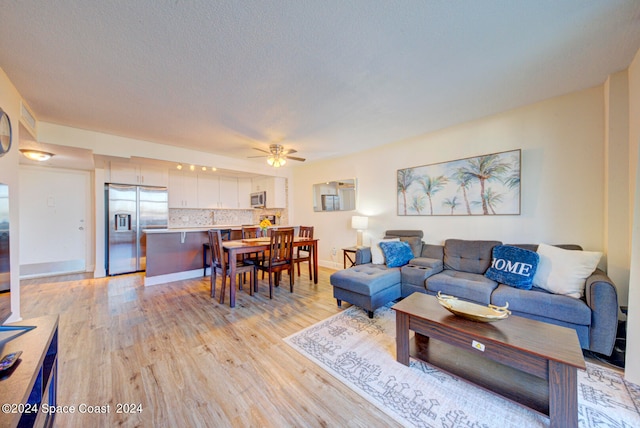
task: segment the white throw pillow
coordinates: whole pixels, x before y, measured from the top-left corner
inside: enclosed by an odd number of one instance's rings
[[[385,242],[400,241],[400,238],[390,238],[386,239],[371,239],[371,246],[372,264],[385,264],[385,259],[384,254],[379,244],[381,242]]]
[[[596,268],[602,256],[602,252],[594,252],[575,250],[568,250],[544,244],[540,244],[537,250],[540,258],[539,264],[533,280],[533,285],[556,294],[566,295],[576,298],[581,298],[584,293],[586,280],[593,272]]]

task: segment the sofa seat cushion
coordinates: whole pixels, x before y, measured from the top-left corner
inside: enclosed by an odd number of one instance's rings
[[[427,290],[436,293],[439,291],[443,294],[452,296],[482,304],[489,304],[493,290],[498,286],[498,283],[488,278],[481,274],[476,274],[445,269],[444,271],[432,276],[427,279]]]
[[[583,300],[561,295],[553,294],[534,286],[531,290],[527,290],[519,289],[502,284],[500,284],[493,293],[491,299],[491,303],[497,306],[504,306],[508,301],[509,305],[509,309],[515,313],[520,313],[555,319],[573,324],[586,325],[591,325],[591,310]]]
[[[357,265],[353,267],[333,273],[330,277],[330,283],[335,287],[346,289],[358,294],[369,295],[374,295],[392,286],[400,284],[401,280],[400,268],[389,268],[385,265],[369,264],[364,265]]]

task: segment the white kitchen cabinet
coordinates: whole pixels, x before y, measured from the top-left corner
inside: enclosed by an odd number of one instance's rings
[[[198,178],[196,174],[192,172],[171,171],[168,175],[169,182],[168,191],[169,208],[198,208]]]
[[[198,197],[198,208],[207,208],[211,209],[215,208],[219,208],[220,193],[219,178],[216,176],[207,175],[203,174],[199,174],[197,179]]]
[[[286,197],[286,178],[282,177],[262,177],[252,179],[252,192],[266,191],[266,208],[286,208],[287,204]]]
[[[238,209],[251,209],[250,196],[252,189],[252,183],[250,178],[238,178]]]
[[[238,209],[238,179],[231,177],[219,177],[219,208],[225,208]]]
[[[112,161],[110,164],[110,171],[109,183],[128,184],[158,186],[166,187],[168,184],[168,170],[164,167],[123,162],[116,162]]]
[[[238,209],[238,180],[232,177],[214,176],[203,174],[198,174],[198,208],[219,209]]]

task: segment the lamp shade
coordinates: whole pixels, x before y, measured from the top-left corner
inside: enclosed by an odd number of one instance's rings
[[[352,216],[351,222],[351,226],[353,229],[360,230],[364,230],[368,228],[368,217],[362,216]]]

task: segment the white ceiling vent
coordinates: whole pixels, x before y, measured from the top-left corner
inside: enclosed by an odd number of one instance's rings
[[[20,121],[26,130],[30,133],[33,138],[37,141],[37,121],[31,110],[24,101],[21,101],[21,110]]]

